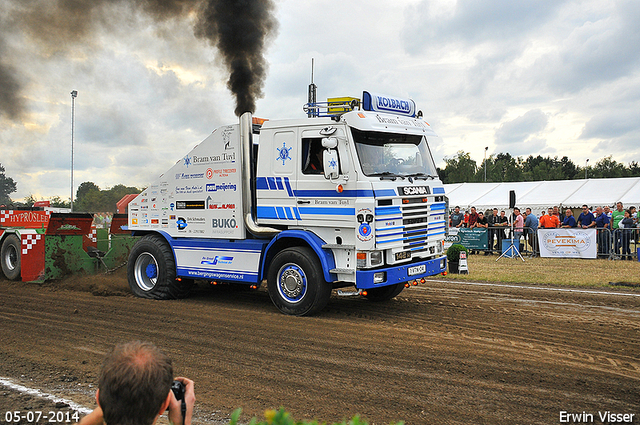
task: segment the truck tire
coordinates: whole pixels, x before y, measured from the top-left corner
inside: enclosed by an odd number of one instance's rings
[[[284,314],[303,316],[315,314],[324,308],[330,299],[332,287],[325,281],[320,263],[314,251],[307,247],[292,247],[284,250],[275,255],[270,265],[267,278],[268,291],[273,304]]]
[[[127,268],[128,283],[133,293],[138,297],[153,299],[173,299],[187,297],[194,283],[192,279],[187,279],[180,281],[176,280],[176,265],[172,250],[166,241],[159,235],[146,235],[135,244],[130,253]]]
[[[0,262],[2,271],[7,279],[12,280],[18,280],[21,275],[21,245],[19,237],[15,234],[11,234],[6,237],[2,244],[0,251]]]
[[[387,301],[395,297],[401,293],[405,287],[403,282],[398,284],[377,288],[372,288],[367,290],[367,295],[364,296],[370,301],[375,302],[380,302]]]

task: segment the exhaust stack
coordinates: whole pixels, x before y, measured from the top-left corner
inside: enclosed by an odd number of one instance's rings
[[[243,193],[243,208],[244,220],[247,230],[256,237],[270,237],[280,232],[280,230],[264,226],[259,226],[254,219],[255,183],[256,179],[252,174],[253,153],[252,138],[252,112],[245,112],[240,117],[239,128],[240,126],[241,150],[241,166]]]

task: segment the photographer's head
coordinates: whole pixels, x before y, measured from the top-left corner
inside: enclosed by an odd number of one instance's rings
[[[170,401],[169,393],[173,378],[172,362],[166,355],[151,343],[137,341],[117,345],[104,361],[100,374],[98,386],[98,401],[104,416],[104,420],[107,425],[136,425],[141,424],[148,425],[152,424],[158,415],[166,409]]]

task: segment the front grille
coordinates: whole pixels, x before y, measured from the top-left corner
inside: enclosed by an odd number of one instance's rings
[[[445,202],[431,202],[433,197],[424,202],[425,197],[414,197],[400,205],[401,200],[396,199],[397,205],[379,205],[376,209],[375,231],[376,239],[376,249],[389,249],[407,251],[414,253],[429,250],[428,246],[430,242],[441,237],[445,232],[445,222],[444,218],[445,208]]]

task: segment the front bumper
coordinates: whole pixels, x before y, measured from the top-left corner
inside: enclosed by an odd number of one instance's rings
[[[368,289],[397,284],[424,277],[436,275],[446,271],[446,256],[442,256],[437,258],[423,261],[409,263],[399,266],[384,268],[380,268],[368,270],[356,270],[356,289]],[[374,283],[374,274],[383,272],[386,272],[386,279],[382,282],[378,283]],[[415,274],[409,275],[409,270],[413,268],[425,265],[425,271]]]

